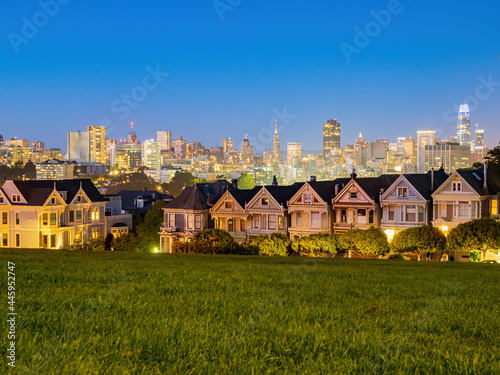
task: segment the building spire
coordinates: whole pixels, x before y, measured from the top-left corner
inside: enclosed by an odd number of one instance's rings
[[[275,134],[278,134],[278,120],[276,120],[275,123]]]

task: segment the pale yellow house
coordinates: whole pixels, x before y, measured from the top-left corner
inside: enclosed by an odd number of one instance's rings
[[[54,249],[71,248],[77,245],[84,244],[90,240],[105,234],[105,201],[90,180],[82,179],[81,180],[41,181],[6,181],[0,189],[0,246],[12,248],[49,248]]]

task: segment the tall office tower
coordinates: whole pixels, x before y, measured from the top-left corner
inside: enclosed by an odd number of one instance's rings
[[[366,162],[367,152],[367,144],[366,140],[362,137],[362,133],[360,132],[359,136],[356,140],[354,144],[354,162],[356,166],[364,166]]]
[[[276,120],[275,124],[275,128],[273,144],[273,163],[277,163],[281,162],[281,153],[279,137],[278,130],[278,121]]]
[[[404,155],[404,142],[406,138],[404,137],[398,137],[397,139],[397,143],[396,154],[399,155]]]
[[[446,173],[453,173],[456,169],[468,168],[470,165],[470,159],[471,153],[470,146],[466,145],[459,145],[458,143],[446,142],[441,142],[434,145],[425,146],[424,152],[425,154],[425,170],[436,169],[443,167]]]
[[[250,142],[247,138],[247,134],[245,134],[245,138],[242,142],[241,151],[240,150],[241,157],[241,161],[245,164],[252,164],[254,160],[254,147],[250,146]]]
[[[29,148],[30,146],[29,140],[25,139],[17,139],[17,137],[13,137],[9,140],[5,140],[5,147],[20,147]]]
[[[288,143],[287,144],[287,164],[291,165],[295,157],[299,160],[301,159],[301,142],[290,142]]]
[[[334,149],[340,148],[340,135],[341,125],[336,119],[332,120],[331,119],[324,123],[323,128],[323,154],[325,155],[329,153]]]
[[[161,150],[170,150],[172,147],[172,138],[171,131],[161,130],[163,131],[157,131],[157,141],[160,145]]]
[[[132,144],[138,144],[137,137],[136,133],[133,131],[134,125],[133,121],[132,123],[131,121],[131,131],[129,134],[128,132],[127,143]]]
[[[68,147],[66,157],[67,160],[71,161],[73,160],[79,162],[92,162],[96,160],[92,156],[90,149],[90,133],[86,132],[68,132]]]
[[[230,137],[228,138],[226,138],[222,139],[222,141],[223,153],[225,154],[233,152],[233,139],[232,141]]]
[[[184,140],[182,136],[178,136],[177,140],[172,141],[172,146],[174,150],[175,156],[176,154],[177,159],[185,159],[187,154],[187,144],[185,140]]]
[[[417,133],[417,173],[424,173],[428,171],[425,168],[425,147],[430,146],[435,144],[435,130],[418,130]]]
[[[147,167],[148,169],[159,170],[161,169],[161,155],[160,142],[155,142],[152,138],[151,140],[147,140],[142,143],[142,165]]]
[[[381,139],[378,140],[374,142],[368,142],[367,145],[367,149],[366,158],[368,162],[368,160],[377,159],[386,161],[387,159],[387,154],[389,147],[389,142],[386,140],[379,140]]]
[[[475,145],[476,147],[480,146],[484,146],[484,129],[476,129],[475,132]]]
[[[96,162],[106,164],[106,128],[103,126],[87,126],[87,132],[89,133],[90,149],[91,154]]]
[[[135,144],[119,144],[115,146],[114,157],[114,161],[113,165],[117,165],[121,169],[132,172],[136,171],[142,164],[142,149],[141,145]]]
[[[470,118],[470,114],[469,107],[466,103],[460,106],[458,118],[457,132],[457,136],[459,144],[462,145],[471,146],[471,139]]]
[[[416,166],[418,158],[417,159],[418,150],[417,143],[417,139],[413,138],[410,136],[411,137],[405,139],[404,144],[404,151],[403,155],[404,157],[411,166]]]
[[[3,135],[0,134],[0,147],[3,147],[3,142],[4,144],[3,139]]]

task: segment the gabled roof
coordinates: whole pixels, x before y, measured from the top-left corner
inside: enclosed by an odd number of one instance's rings
[[[405,179],[420,193],[424,199],[429,200],[431,199],[431,194],[437,189],[448,179],[449,175],[442,170],[438,170],[433,172],[435,177],[432,177],[432,170],[428,172],[424,174],[404,174]],[[433,187],[431,186],[433,178],[434,182]]]
[[[167,203],[164,209],[174,209],[193,210],[197,211],[201,210],[210,209],[213,205],[213,203],[217,202],[227,190],[231,191],[236,189],[233,185],[226,181],[221,180],[213,183],[197,184],[191,187],[186,187],[178,197]]]
[[[351,179],[349,178],[340,178],[332,181],[312,181],[308,183],[317,194],[327,203],[331,205],[332,199],[335,195],[335,190],[337,184],[338,186],[338,192],[340,192],[344,186],[348,184]]]
[[[359,186],[365,192],[367,196],[374,200],[374,202],[378,203],[380,198],[380,194],[381,190],[384,190],[391,186],[399,177],[399,175],[392,174],[390,175],[382,175],[378,177],[360,178],[356,178],[355,181]]]
[[[230,193],[233,197],[244,210],[246,203],[250,202],[251,199],[257,194],[260,189],[261,188],[253,188],[255,189],[241,190],[235,189],[231,191],[230,192]]]
[[[490,169],[487,170],[487,192],[483,191],[484,181],[484,168],[473,170],[458,170],[456,173],[460,175],[480,196],[491,195],[497,195],[500,191],[500,175],[494,171]]]
[[[13,183],[27,201],[28,205],[37,206],[42,206],[47,200],[54,190],[54,186],[57,191],[67,191],[66,203],[70,204],[80,189],[80,186],[92,202],[103,202],[104,200],[102,196],[94,185],[90,179],[76,179],[74,180],[45,180],[13,181]],[[13,202],[12,205],[22,205],[22,203]]]
[[[304,184],[304,182],[297,182],[292,185],[286,186],[274,186],[272,185],[268,186],[264,186],[269,193],[276,201],[279,204],[287,208],[287,203]]]
[[[168,200],[174,198],[170,195],[164,194],[156,191],[140,190],[123,190],[115,194],[121,197],[122,205],[123,210],[136,210],[137,208],[135,202],[135,200],[139,197],[147,201],[142,210],[148,210],[152,206],[155,201],[160,200]]]

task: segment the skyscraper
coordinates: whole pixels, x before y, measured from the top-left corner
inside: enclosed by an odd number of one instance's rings
[[[228,138],[226,138],[222,139],[222,143],[223,151],[224,154],[228,153],[233,152],[233,139],[232,141],[230,137]]]
[[[132,144],[138,144],[137,137],[136,133],[133,130],[134,124],[135,123],[131,122],[131,131],[128,135],[127,139],[127,143]]]
[[[460,106],[458,118],[457,132],[457,136],[459,144],[462,145],[471,146],[471,139],[470,118],[470,114],[469,107],[466,103]]]
[[[78,162],[91,162],[96,160],[92,156],[90,149],[90,132],[68,132],[68,147],[66,157],[67,160],[74,160]]]
[[[278,128],[278,122],[276,119],[274,136],[273,145],[273,163],[277,163],[281,162],[281,152],[279,139]]]
[[[142,143],[142,165],[147,167],[149,169],[157,170],[161,169],[161,159],[160,142],[155,142],[152,138],[151,140],[147,140]]]
[[[106,130],[104,126],[87,126],[87,131],[89,134],[90,152],[92,156],[96,162],[106,164]]]
[[[162,131],[157,131],[157,141],[160,145],[161,150],[170,150],[172,147],[172,138],[171,131],[161,130]]]
[[[484,146],[484,129],[476,129],[475,132],[475,145],[476,147],[480,146]]]
[[[288,142],[287,145],[287,162],[290,166],[291,165],[295,157],[299,160],[301,159],[301,142]]]
[[[332,149],[340,148],[340,128],[341,124],[337,122],[337,119],[331,120],[331,119],[324,123],[323,130],[323,155],[329,154]]]
[[[240,152],[241,156],[240,158],[242,163],[247,164],[253,164],[254,158],[254,147],[249,145],[251,144],[250,143],[247,137],[247,134],[245,134],[245,138],[242,142],[241,150]]]
[[[425,165],[425,147],[430,146],[435,144],[435,130],[418,130],[417,133],[417,173],[423,173],[427,172]]]

